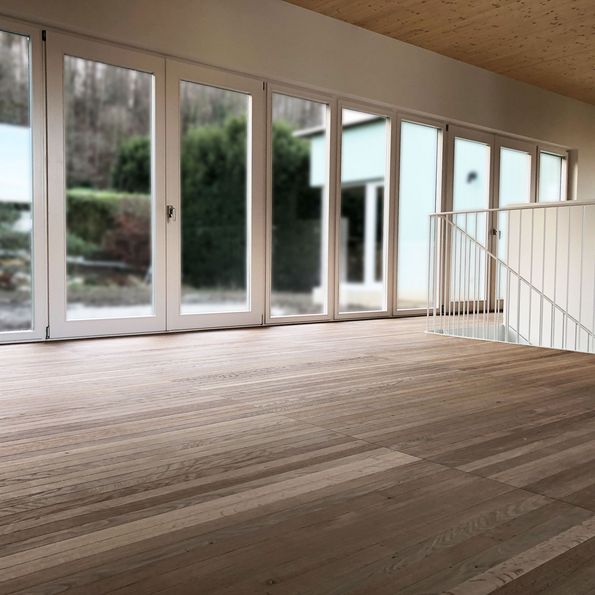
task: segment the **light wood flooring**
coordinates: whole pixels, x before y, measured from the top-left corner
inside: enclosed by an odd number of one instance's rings
[[[595,356],[427,335],[422,320],[370,321],[37,344],[0,347],[0,593],[97,594],[304,595],[497,594],[595,594]]]

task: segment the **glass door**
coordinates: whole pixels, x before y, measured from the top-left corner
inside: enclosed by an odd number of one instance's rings
[[[264,312],[264,210],[265,92],[261,81],[174,61],[167,60],[167,126],[168,218],[167,231],[168,253],[168,329],[192,329],[239,325],[262,324]]]
[[[428,299],[428,258],[430,227],[430,214],[441,210],[440,206],[442,141],[443,131],[441,126],[428,122],[422,122],[402,119],[400,123],[399,181],[397,251],[397,273],[396,312],[403,313],[425,311]]]
[[[296,95],[291,89],[276,87],[269,94],[269,156],[268,172],[269,188],[267,216],[268,232],[268,267],[269,273],[267,322],[284,322],[324,320],[330,318],[332,283],[328,283],[332,264],[329,248],[330,229],[329,225],[331,172],[330,167],[331,108],[325,97]]]
[[[148,55],[50,32],[48,36],[48,71],[53,74],[48,80],[48,118],[50,294],[50,336],[71,337],[165,330],[165,239],[163,83],[164,60]]]
[[[335,310],[337,318],[353,318],[387,314],[391,297],[393,262],[393,253],[388,250],[391,201],[390,153],[392,130],[392,121],[390,115],[360,109],[359,105],[341,105],[340,171],[337,213],[335,255],[338,291],[335,296]]]
[[[45,203],[43,178],[44,148],[44,88],[41,40],[41,30],[3,19],[0,22],[0,85],[2,89],[0,96],[0,341],[23,341],[44,338],[47,324],[46,274]]]
[[[491,218],[488,210],[492,205],[492,172],[494,135],[459,127],[451,127],[449,133],[449,159],[448,180],[449,202],[453,212],[451,232],[449,233],[450,267],[450,285],[447,289],[449,311],[456,314],[474,309],[485,308],[486,297],[491,294],[490,277],[490,261],[486,251],[490,249],[488,233]],[[475,251],[475,261],[462,282],[462,264],[469,251]],[[476,287],[476,299],[474,304],[467,303],[468,287]]]
[[[496,138],[496,147],[499,157],[496,163],[496,179],[494,203],[496,207],[501,208],[526,205],[535,202],[536,156],[536,145],[527,142],[501,138]],[[498,212],[497,221],[492,222],[494,229],[492,235],[495,246],[493,246],[499,259],[510,266],[518,264],[510,262],[509,256],[510,246],[510,221],[511,215],[510,211]],[[502,299],[505,292],[505,284],[506,276],[504,270],[500,270],[494,284],[494,288],[498,299]],[[530,219],[533,227],[534,219],[534,214],[528,210],[526,213],[520,213],[520,217]],[[518,210],[515,215],[519,215]]]

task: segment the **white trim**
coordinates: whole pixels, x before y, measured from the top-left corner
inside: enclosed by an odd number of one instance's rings
[[[266,95],[262,82],[191,64],[167,59],[167,170],[168,202],[176,208],[178,215],[175,221],[168,223],[167,241],[168,245],[168,309],[167,330],[190,330],[223,327],[257,325],[263,323],[265,292],[265,187],[264,176],[266,143],[265,126],[265,105]],[[248,282],[247,286],[249,305],[246,311],[191,314],[181,314],[181,221],[184,215],[181,209],[180,166],[179,82],[184,81],[211,86],[243,93],[250,96],[249,136],[248,140],[250,163],[247,169],[249,194],[247,215],[249,219],[248,249],[247,260]]]
[[[164,133],[164,60],[154,56],[54,33],[48,34],[47,58],[48,78],[47,86],[48,98],[48,141],[49,259],[51,270],[49,289],[50,317],[50,333],[52,338],[62,338],[125,334],[133,332],[152,332],[165,330],[165,227],[163,215],[165,208]],[[68,320],[66,312],[67,287],[66,282],[66,254],[64,118],[64,98],[63,79],[65,55],[73,56],[154,74],[154,86],[152,158],[153,164],[153,215],[152,219],[153,239],[153,256],[152,269],[154,314],[149,316],[84,320]]]
[[[0,342],[24,342],[45,339],[48,320],[47,289],[47,229],[46,204],[45,130],[46,126],[45,111],[45,85],[42,28],[11,19],[1,17],[0,22],[0,30],[29,37],[30,91],[29,97],[30,105],[30,119],[32,147],[32,199],[31,210],[33,223],[31,233],[31,269],[32,326],[30,330],[0,332]]]

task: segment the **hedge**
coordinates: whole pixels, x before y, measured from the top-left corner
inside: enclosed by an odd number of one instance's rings
[[[246,275],[246,124],[243,118],[231,118],[222,125],[205,126],[189,130],[182,140],[181,181],[182,282],[195,287],[209,288],[218,287],[231,289],[244,287]],[[132,189],[141,190],[149,187],[147,175],[150,152],[149,139],[136,137],[122,145],[113,173],[114,191],[97,191],[86,189],[74,189],[67,192],[68,254],[94,258],[117,258],[138,267],[151,260],[148,253],[139,259],[138,252],[150,245],[150,201],[147,195],[127,192]],[[273,286],[276,291],[309,291],[319,283],[321,191],[309,186],[309,152],[308,141],[295,137],[290,127],[276,123],[273,129],[273,249],[274,253]]]

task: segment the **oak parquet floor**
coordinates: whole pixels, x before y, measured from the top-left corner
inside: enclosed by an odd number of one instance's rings
[[[595,356],[426,335],[421,320],[370,321],[8,346],[0,347],[0,593],[139,594],[263,595],[528,594],[535,593],[570,594],[595,593]]]

